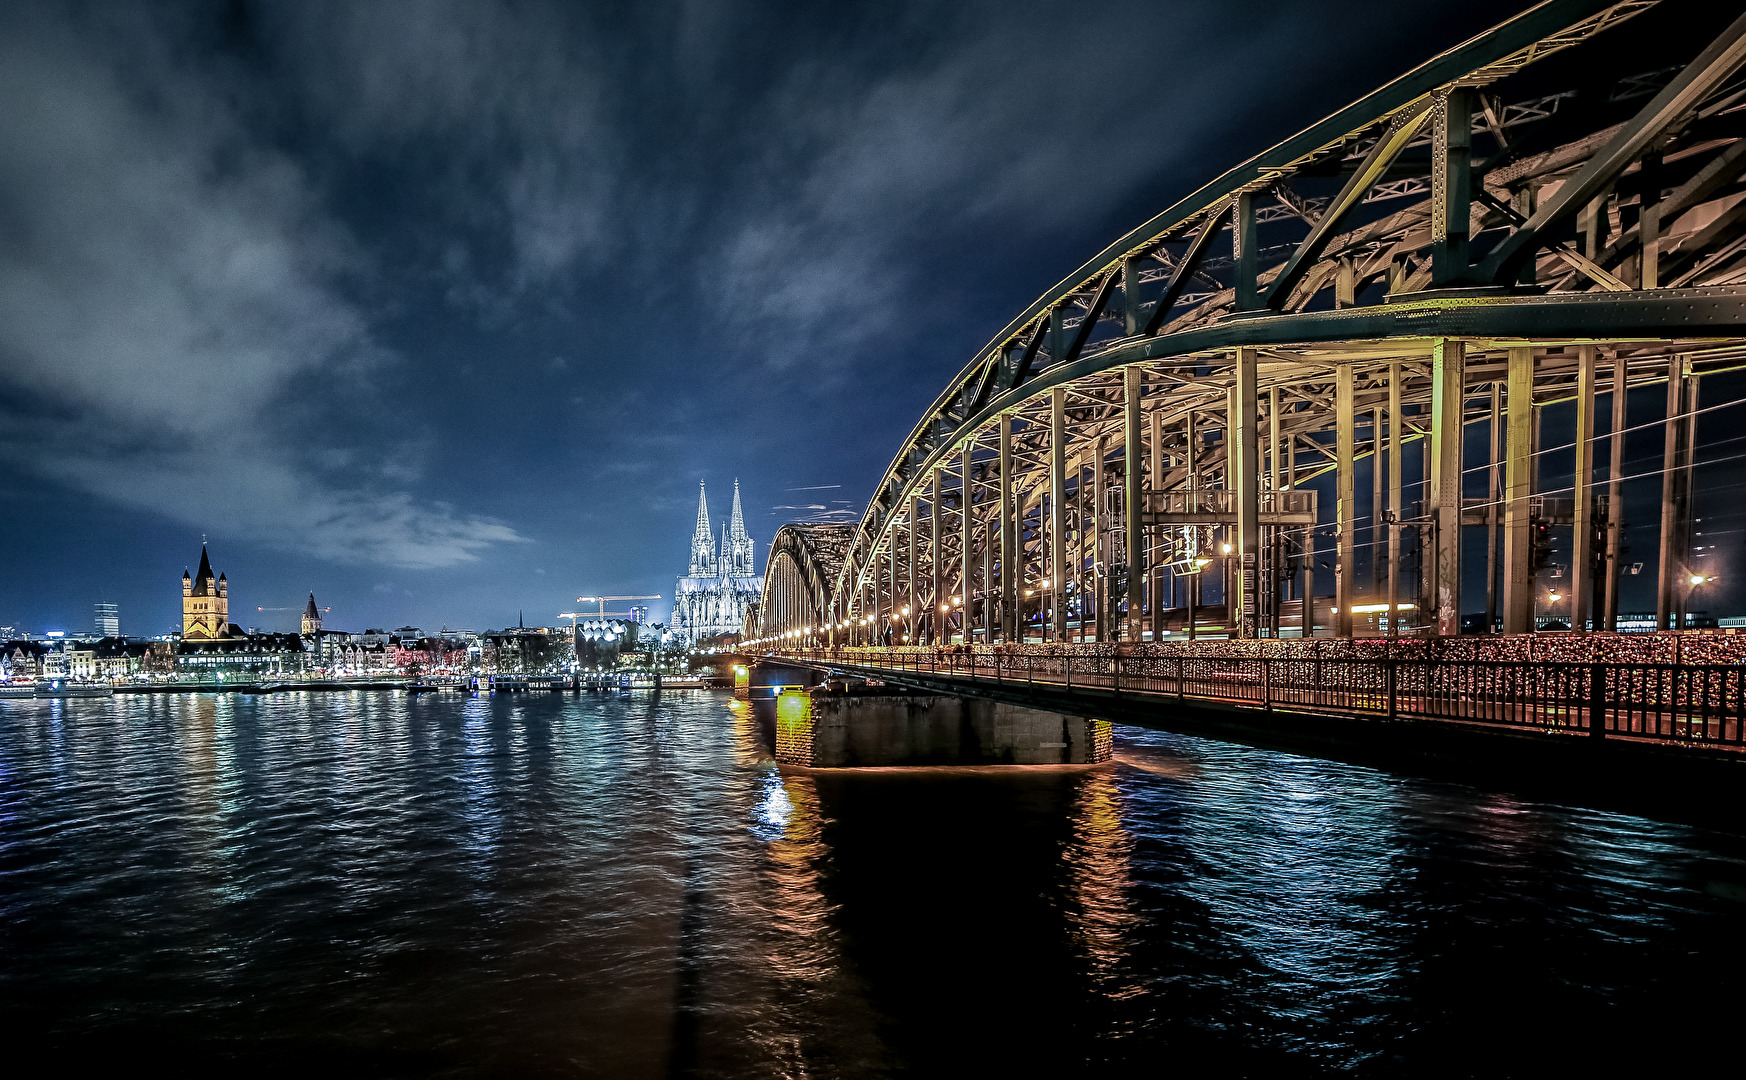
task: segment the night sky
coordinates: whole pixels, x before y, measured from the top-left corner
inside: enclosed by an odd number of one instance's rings
[[[1281,3],[623,4],[297,3],[5,5],[0,24],[0,626],[85,630],[94,601],[119,602],[125,633],[151,635],[179,628],[179,576],[197,562],[202,534],[231,582],[235,622],[289,630],[312,590],[336,627],[549,624],[582,592],[669,594],[685,560],[700,478],[719,521],[739,478],[759,556],[781,522],[832,513],[854,520],[902,436],[948,380],[1016,312],[1113,238],[1211,177],[1513,11],[1517,4]]]

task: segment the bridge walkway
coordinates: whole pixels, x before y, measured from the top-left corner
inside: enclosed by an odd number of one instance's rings
[[[1187,705],[1382,722],[1404,722],[1710,750],[1746,756],[1746,668],[1740,665],[1426,659],[1403,657],[1279,657],[1134,654],[1106,645],[919,649],[860,647],[783,649],[767,656],[937,691],[1035,700],[1041,691],[1057,706],[1071,700],[1092,713]]]

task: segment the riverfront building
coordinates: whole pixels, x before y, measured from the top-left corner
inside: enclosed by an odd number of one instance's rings
[[[738,485],[736,480],[730,522],[725,529],[718,549],[709,521],[706,497],[701,481],[698,510],[687,575],[677,579],[670,631],[680,641],[691,643],[708,638],[743,633],[748,610],[756,603],[763,589],[763,579],[755,569],[754,543],[745,530]]]
[[[182,637],[184,641],[213,640],[238,635],[242,632],[228,621],[228,583],[223,573],[214,576],[206,547],[203,543],[198,572],[192,579],[185,570],[183,581],[183,624]]]

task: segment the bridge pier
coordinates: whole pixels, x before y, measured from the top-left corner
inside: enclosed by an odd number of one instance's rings
[[[1113,748],[1111,723],[983,699],[914,691],[894,686],[871,686],[859,680],[837,681],[811,689],[790,686],[757,707],[769,709],[774,720],[774,755],[781,764],[817,768],[964,765],[1035,765],[1094,764],[1109,760]]]

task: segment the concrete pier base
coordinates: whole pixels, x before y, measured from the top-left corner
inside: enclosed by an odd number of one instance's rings
[[[1110,723],[979,699],[907,691],[900,688],[832,685],[812,690],[790,689],[775,698],[775,756],[780,763],[820,768],[917,765],[1025,765],[1092,764],[1108,760],[1112,752],[1112,731]]]

